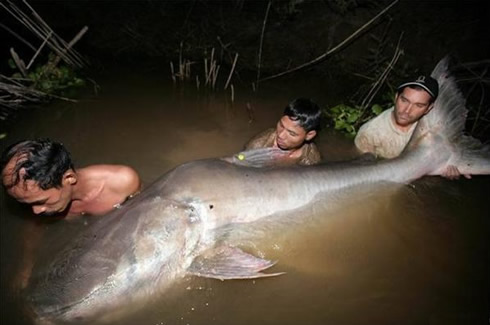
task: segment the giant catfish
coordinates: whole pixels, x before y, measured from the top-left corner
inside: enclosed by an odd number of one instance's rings
[[[286,216],[296,210],[314,204],[317,198],[328,200],[331,194],[361,186],[385,181],[407,183],[426,175],[438,175],[449,165],[456,165],[463,174],[490,174],[490,151],[488,147],[479,147],[476,140],[462,134],[466,117],[465,103],[453,77],[448,74],[448,59],[442,59],[431,74],[440,83],[440,94],[433,109],[420,121],[408,146],[398,158],[370,164],[345,164],[296,167],[256,168],[256,165],[267,165],[267,156],[277,154],[274,150],[261,153],[243,153],[230,159],[209,159],[188,162],[171,170],[122,207],[96,220],[78,234],[58,253],[54,254],[40,266],[34,268],[34,277],[27,291],[26,302],[35,320],[41,323],[67,323],[100,320],[128,307],[160,294],[177,279],[189,274],[220,279],[244,279],[274,276],[280,273],[263,273],[275,263],[247,253],[235,247],[217,244],[219,230],[226,226],[233,231],[233,225],[254,222],[277,216]]]

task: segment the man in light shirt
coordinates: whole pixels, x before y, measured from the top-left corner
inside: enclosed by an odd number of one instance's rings
[[[362,125],[357,134],[355,140],[355,144],[361,153],[371,153],[377,157],[388,158],[393,158],[398,156],[403,150],[409,141],[414,131],[419,120],[432,109],[439,92],[439,86],[437,81],[430,76],[422,75],[415,80],[402,83],[397,89],[395,97],[395,105],[378,116]],[[460,175],[459,170],[454,166],[448,166],[443,176],[450,179],[457,179]],[[467,178],[471,178],[471,175],[463,175]]]

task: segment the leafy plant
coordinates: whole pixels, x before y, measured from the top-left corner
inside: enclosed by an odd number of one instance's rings
[[[340,104],[324,110],[325,114],[332,123],[335,130],[339,131],[344,134],[350,137],[354,137],[357,133],[359,127],[366,121],[379,115],[388,107],[384,107],[378,104],[375,104],[371,106],[370,110],[364,110],[358,105],[351,106],[344,104]]]
[[[85,80],[78,77],[73,69],[65,65],[53,66],[50,59],[45,65],[39,65],[33,69],[24,76],[19,72],[14,73],[11,77],[17,80],[21,80],[23,84],[36,90],[42,91],[47,94],[63,94],[64,90],[73,87],[81,87],[85,85]],[[8,62],[10,67],[16,68],[16,66],[12,59]]]

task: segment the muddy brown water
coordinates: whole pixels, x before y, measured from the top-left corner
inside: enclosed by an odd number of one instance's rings
[[[490,177],[484,176],[468,180],[450,181],[437,177],[426,177],[409,185],[396,186],[388,185],[371,190],[343,194],[333,206],[310,210],[305,223],[269,224],[254,229],[244,227],[236,238],[229,239],[254,253],[279,262],[272,270],[286,272],[284,276],[258,280],[236,281],[222,281],[185,276],[166,292],[138,310],[111,323],[116,324],[195,324],[489,324],[489,290],[490,286],[488,194],[490,190]],[[238,93],[234,105],[226,95],[198,96],[193,92],[177,90],[161,80],[136,80],[132,78],[120,78],[104,85],[99,97],[86,97],[77,104],[56,103],[22,115],[2,145],[23,138],[49,137],[64,143],[72,153],[77,166],[99,163],[129,164],[139,171],[146,185],[176,165],[195,159],[230,155],[241,149],[247,139],[261,130],[274,125],[283,108],[299,88],[262,90],[258,98]],[[31,324],[22,313],[18,295],[10,289],[19,259],[22,230],[31,217],[30,213],[1,193],[1,324]],[[317,143],[327,160],[350,159],[354,153],[351,141],[324,131]],[[80,225],[57,223],[51,232],[52,236],[66,236]],[[247,102],[253,106],[253,122],[246,108]]]

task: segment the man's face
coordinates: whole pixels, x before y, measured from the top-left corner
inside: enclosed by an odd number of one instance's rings
[[[12,182],[11,166],[8,163],[2,174],[2,183],[6,186],[8,194],[16,200],[21,203],[27,204],[31,206],[33,213],[40,215],[54,215],[63,214],[70,204],[72,197],[72,189],[64,177],[60,188],[55,187],[45,190],[41,189],[35,180],[20,180],[16,185],[9,187]],[[22,176],[22,170],[20,172]]]
[[[279,148],[283,150],[290,150],[298,148],[302,146],[305,141],[309,141],[316,135],[316,131],[312,131],[306,132],[304,128],[299,125],[297,121],[291,120],[289,116],[284,115],[278,122],[276,128],[276,143]]]
[[[423,90],[419,90],[405,87],[402,92],[396,95],[395,102],[395,108],[394,113],[395,121],[399,126],[406,127],[416,122],[423,116],[430,111],[433,106],[433,103],[430,103],[431,97],[427,91]]]

